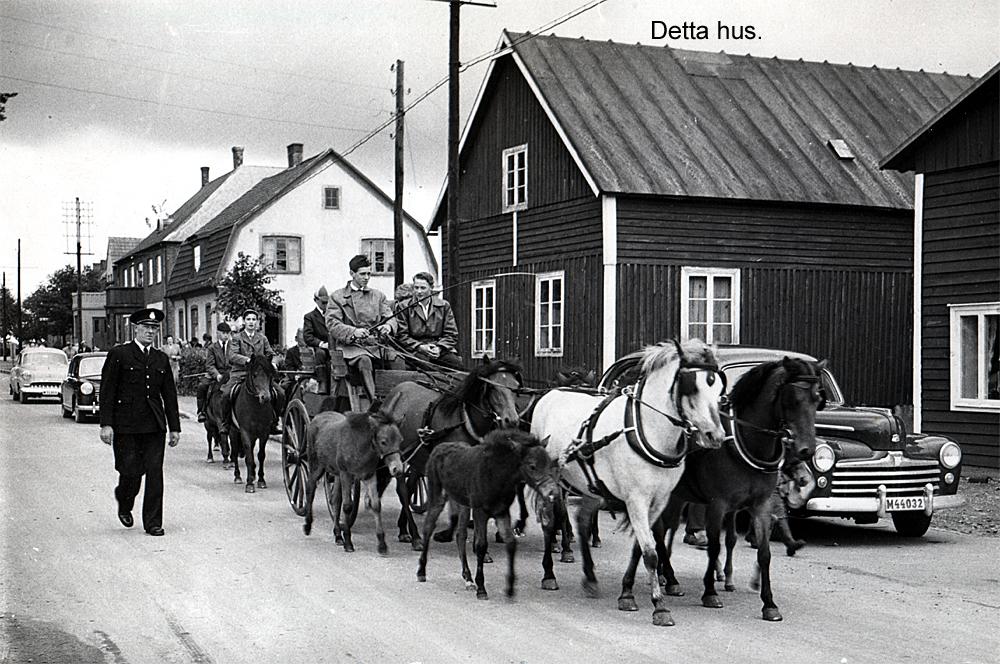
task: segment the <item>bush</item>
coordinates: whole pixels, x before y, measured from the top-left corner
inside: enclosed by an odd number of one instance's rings
[[[179,363],[179,375],[177,390],[179,395],[186,396],[192,396],[196,394],[199,383],[203,380],[204,376],[194,376],[194,374],[200,374],[206,371],[207,361],[207,352],[200,348],[183,348]]]

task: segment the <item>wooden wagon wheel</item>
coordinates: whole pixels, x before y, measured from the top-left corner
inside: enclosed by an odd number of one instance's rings
[[[283,421],[282,440],[282,474],[287,495],[292,508],[296,515],[304,516],[306,511],[305,502],[305,490],[309,469],[306,453],[306,428],[310,418],[304,403],[298,399],[293,399],[287,405]]]

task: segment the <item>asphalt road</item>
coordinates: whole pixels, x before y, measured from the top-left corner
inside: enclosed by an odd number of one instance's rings
[[[810,544],[793,559],[774,545],[775,598],[785,618],[780,624],[761,621],[759,597],[746,587],[753,552],[741,546],[737,563],[738,592],[723,594],[723,610],[701,608],[699,599],[704,553],[679,543],[674,565],[688,595],[667,600],[677,626],[653,627],[648,592],[637,584],[638,613],[622,613],[615,608],[628,542],[602,514],[605,546],[595,552],[604,597],[586,600],[580,587],[580,565],[557,564],[560,591],[539,589],[541,537],[535,522],[518,548],[518,595],[512,602],[502,597],[503,552],[486,570],[490,601],[479,601],[462,586],[453,544],[432,547],[426,584],[415,581],[417,554],[391,537],[388,556],[376,554],[371,514],[362,513],[355,531],[356,553],[347,554],[333,543],[330,519],[319,500],[313,536],[305,537],[281,486],[280,449],[269,444],[266,472],[271,488],[248,496],[220,464],[206,465],[204,439],[198,424],[186,419],[180,446],[166,451],[165,537],[154,538],[118,524],[112,490],[115,480],[111,448],[99,442],[97,425],[64,421],[55,402],[20,405],[5,397],[0,402],[0,547],[0,662],[200,662],[204,663],[419,662],[799,662],[845,664],[868,662],[1000,662],[1000,540],[933,530],[920,540],[901,540],[888,525],[862,527],[822,521],[800,524],[798,531]],[[397,509],[395,498],[387,498],[386,517],[394,521]],[[8,395],[6,376],[0,379],[0,394]]]

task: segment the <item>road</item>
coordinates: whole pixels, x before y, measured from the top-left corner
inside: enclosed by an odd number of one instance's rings
[[[648,596],[637,584],[640,612],[624,613],[616,610],[619,580],[629,543],[602,514],[605,546],[595,552],[604,597],[587,600],[580,589],[580,565],[557,565],[560,591],[539,589],[541,537],[535,522],[518,548],[518,595],[512,602],[501,595],[503,565],[488,565],[486,581],[492,598],[484,603],[462,587],[453,545],[436,544],[431,552],[427,584],[415,582],[417,555],[392,537],[387,557],[375,553],[372,516],[362,512],[355,532],[356,553],[347,554],[333,543],[330,519],[320,501],[313,536],[306,537],[282,490],[279,445],[270,443],[266,471],[271,488],[246,495],[219,463],[206,465],[204,438],[197,423],[184,419],[181,444],[166,453],[165,538],[148,537],[139,526],[128,531],[118,524],[112,490],[115,480],[111,448],[99,442],[97,425],[64,421],[55,402],[22,404],[0,399],[0,514],[2,525],[0,662],[144,663],[434,662],[758,662],[797,661],[814,663],[999,662],[1000,540],[932,530],[921,540],[901,540],[888,525],[862,527],[822,521],[803,523],[798,531],[810,544],[793,559],[774,546],[775,598],[786,620],[778,624],[761,621],[759,597],[746,587],[752,552],[741,546],[737,563],[739,591],[723,594],[723,610],[702,609],[698,598],[704,553],[679,543],[674,565],[688,595],[667,600],[677,626],[653,627]],[[395,497],[387,499],[387,517],[395,521]],[[0,394],[9,394],[3,375]]]

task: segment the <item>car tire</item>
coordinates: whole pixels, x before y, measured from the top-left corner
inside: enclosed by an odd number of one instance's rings
[[[22,391],[24,390],[19,390],[19,402],[22,404],[27,404],[28,402],[28,398],[27,394]]]
[[[72,410],[67,410],[64,402],[60,398],[60,404],[62,417],[67,419],[72,417]]]
[[[74,400],[73,413],[74,421],[78,424],[85,423],[86,417],[82,411],[79,409]]]
[[[891,516],[895,529],[899,535],[906,537],[920,537],[924,535],[928,529],[930,525],[932,517],[920,511],[894,512]]]

